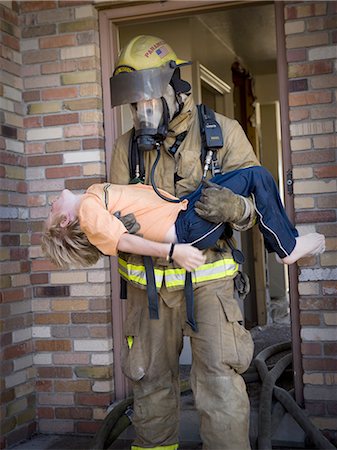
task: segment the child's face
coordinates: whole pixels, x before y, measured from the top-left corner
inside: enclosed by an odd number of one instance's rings
[[[67,189],[62,191],[61,195],[52,202],[50,213],[47,221],[50,225],[55,218],[61,216],[65,216],[72,220],[76,217],[76,213],[75,208],[77,198],[76,194],[73,193]]]

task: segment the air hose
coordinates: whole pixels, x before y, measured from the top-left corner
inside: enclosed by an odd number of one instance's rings
[[[133,397],[129,397],[116,403],[104,420],[101,427],[94,437],[93,442],[89,450],[101,450],[108,449],[112,444],[120,435],[132,422],[132,413]],[[180,393],[183,394],[191,389],[189,380],[181,380],[180,385]]]
[[[151,184],[156,194],[161,198],[166,201],[173,203],[180,203],[180,200],[178,199],[174,199],[164,196],[158,189],[155,183],[154,176],[155,170],[160,158],[160,146],[157,146],[157,156],[155,162],[154,162],[152,167],[151,170],[150,178]]]
[[[269,372],[265,361],[274,354],[286,351],[291,349],[291,342],[283,342],[266,348],[259,353],[254,360],[255,365],[262,381],[262,389],[260,398],[259,409],[258,444],[258,450],[272,449],[271,435],[272,425],[271,411],[272,399],[272,394],[276,398],[295,420],[303,430],[314,446],[318,449],[336,449],[314,425],[295,401],[288,391],[275,385],[275,383],[282,373],[291,362],[292,358],[291,354],[286,355],[279,360],[271,371]]]

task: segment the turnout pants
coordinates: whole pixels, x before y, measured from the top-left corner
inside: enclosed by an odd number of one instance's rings
[[[240,374],[248,368],[253,355],[253,343],[249,332],[239,323],[242,319],[241,312],[233,295],[233,279],[221,279],[195,288],[195,316],[200,330],[196,333],[185,323],[186,313],[183,291],[169,291],[163,286],[159,293],[159,320],[149,320],[147,291],[128,285],[127,315],[125,325],[125,340],[122,352],[122,364],[125,375],[132,380],[134,395],[134,412],[133,423],[138,436],[132,449],[164,447],[171,450],[178,447],[180,393],[179,372],[179,358],[182,348],[184,335],[190,336],[192,352],[191,385],[200,417],[200,432],[204,450],[242,450],[249,449],[249,401],[245,384]]]

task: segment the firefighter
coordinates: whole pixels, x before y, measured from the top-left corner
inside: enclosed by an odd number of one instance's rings
[[[190,336],[192,356],[191,385],[200,419],[200,434],[204,449],[249,449],[249,401],[245,384],[241,375],[249,366],[253,353],[253,344],[250,334],[241,324],[243,318],[234,295],[234,279],[238,273],[238,263],[234,258],[227,239],[221,239],[215,249],[208,249],[206,263],[192,272],[195,328],[186,323],[187,306],[186,271],[170,263],[170,258],[153,260],[152,282],[142,256],[119,254],[119,272],[127,282],[127,312],[124,327],[125,338],[122,353],[122,367],[125,374],[132,382],[134,397],[134,411],[133,422],[137,437],[131,449],[155,449],[176,450],[178,445],[180,390],[179,375],[179,356],[182,349],[184,336]],[[196,189],[205,174],[207,179],[213,175],[208,168],[218,167],[222,173],[259,164],[251,146],[238,122],[216,113],[216,123],[220,125],[223,141],[213,157],[205,163],[201,158],[202,138],[198,110],[192,99],[189,83],[181,79],[180,68],[190,62],[179,60],[171,47],[161,38],[141,35],[131,40],[121,53],[110,81],[112,106],[130,104],[135,127],[117,139],[113,147],[110,182],[118,184],[126,184],[139,181],[163,189],[179,198]],[[254,225],[255,215],[252,201],[227,191],[209,187],[207,197],[216,199],[201,207],[204,212],[217,220],[229,223],[231,227],[242,232]],[[149,297],[157,296],[157,314],[154,319],[149,312]]]

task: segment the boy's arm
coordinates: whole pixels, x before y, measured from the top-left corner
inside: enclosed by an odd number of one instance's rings
[[[120,251],[147,256],[166,258],[168,255],[171,247],[171,243],[161,243],[148,240],[138,236],[125,233],[120,238],[117,244],[117,249]],[[205,257],[201,251],[194,247],[188,244],[175,244],[175,245],[172,257],[177,264],[189,271],[193,270],[205,262]]]

